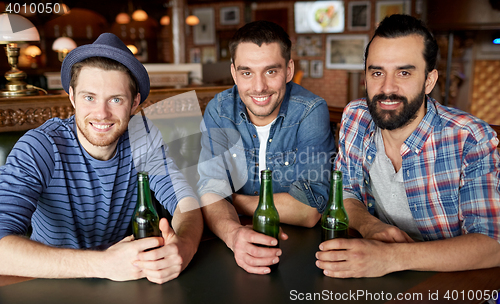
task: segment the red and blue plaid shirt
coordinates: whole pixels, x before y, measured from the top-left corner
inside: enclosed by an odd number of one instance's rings
[[[427,113],[416,129],[405,141],[401,148],[404,183],[409,206],[418,228],[425,240],[443,239],[469,233],[481,233],[500,241],[500,156],[497,148],[498,140],[495,133],[487,123],[471,115],[460,110],[443,106],[431,98],[427,98]],[[344,110],[339,139],[339,152],[335,160],[334,168],[343,172],[344,190],[353,194],[366,205],[369,212],[374,215],[376,201],[372,195],[369,171],[377,153],[374,139],[376,126],[371,117],[365,99],[358,99],[348,104]]]

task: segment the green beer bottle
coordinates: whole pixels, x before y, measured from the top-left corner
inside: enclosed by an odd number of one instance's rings
[[[138,185],[137,202],[132,219],[132,226],[133,234],[135,239],[140,239],[148,237],[161,237],[161,232],[159,228],[159,217],[152,203],[148,174],[147,172],[138,172]]]
[[[261,183],[259,201],[258,207],[256,209],[253,218],[253,229],[256,231],[275,238],[279,241],[279,227],[280,221],[278,212],[274,204],[272,182],[272,170],[261,170]],[[270,266],[271,272],[277,269],[279,263]],[[256,244],[257,246],[277,248],[279,247],[279,243],[275,246],[265,246]]]
[[[321,219],[322,237],[322,242],[335,238],[348,238],[348,229],[349,221],[348,216],[343,204],[343,192],[342,171],[332,171],[331,186],[328,203],[326,209],[322,215]]]

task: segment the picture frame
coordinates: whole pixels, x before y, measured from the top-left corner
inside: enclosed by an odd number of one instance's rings
[[[378,1],[376,4],[376,13],[375,18],[376,26],[387,16],[394,14],[404,14],[411,15],[411,0],[391,0],[389,1]]]
[[[299,35],[297,38],[297,42],[295,45],[297,56],[301,57],[310,56],[320,56],[323,50],[323,46],[322,37],[319,35]]]
[[[303,78],[305,78],[309,77],[309,61],[307,60],[300,60],[299,62],[300,68],[303,72]]]
[[[366,31],[370,30],[371,22],[371,1],[352,1],[348,3],[348,29],[351,31]]]
[[[296,1],[294,4],[294,17],[295,31],[297,34],[312,33],[340,33],[344,32],[345,22],[345,10],[344,1],[334,0],[330,1]]]
[[[193,9],[193,15],[197,16],[200,20],[199,24],[195,25],[193,28],[193,41],[195,45],[200,45],[215,44],[215,31],[214,12],[214,8],[199,8],[197,9]]]
[[[201,63],[201,52],[200,48],[191,48],[189,54],[190,52],[190,63]]]
[[[240,12],[239,7],[235,6],[231,6],[233,7],[222,7],[220,10],[220,24],[223,25],[235,25],[239,24],[240,20]]]
[[[311,78],[322,78],[323,76],[323,60],[311,60],[310,63],[310,72],[309,74]]]
[[[325,65],[327,69],[364,70],[364,54],[365,48],[368,43],[368,35],[358,34],[360,35],[330,35],[326,37],[326,63]]]
[[[201,57],[201,63],[205,64],[210,63],[216,63],[217,61],[217,55],[216,48],[211,46],[207,47],[202,48]]]

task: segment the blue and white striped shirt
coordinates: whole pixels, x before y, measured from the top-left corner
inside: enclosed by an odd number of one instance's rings
[[[16,234],[25,234],[30,224],[33,228],[31,239],[46,244],[58,247],[79,248],[87,248],[110,245],[124,238],[135,207],[137,182],[137,171],[133,161],[128,130],[121,136],[117,145],[116,155],[112,159],[105,161],[97,160],[90,156],[80,144],[76,136],[74,116],[64,120],[57,118],[51,119],[38,128],[28,131],[17,143],[8,157],[5,165],[0,168],[0,239],[7,235]],[[171,214],[175,211],[178,201],[187,196],[196,197],[187,183],[170,158],[166,157],[167,150],[161,139],[155,143],[160,143],[164,147],[155,147],[163,152],[163,161],[158,163],[158,158],[150,161],[165,167],[164,174],[158,175],[150,175],[150,186],[156,197]]]

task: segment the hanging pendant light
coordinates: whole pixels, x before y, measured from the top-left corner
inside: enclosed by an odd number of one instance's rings
[[[168,15],[164,15],[160,20],[160,24],[164,26],[169,25],[170,23],[170,17]]]
[[[136,21],[146,21],[148,19],[148,15],[144,10],[140,9],[134,11],[132,15],[132,19]]]
[[[128,14],[123,12],[121,13],[120,13],[116,16],[115,21],[119,24],[128,24],[130,22],[130,18]]]
[[[198,17],[194,15],[191,15],[187,17],[185,21],[186,23],[187,24],[191,26],[195,26],[195,25],[199,24],[200,21]]]

